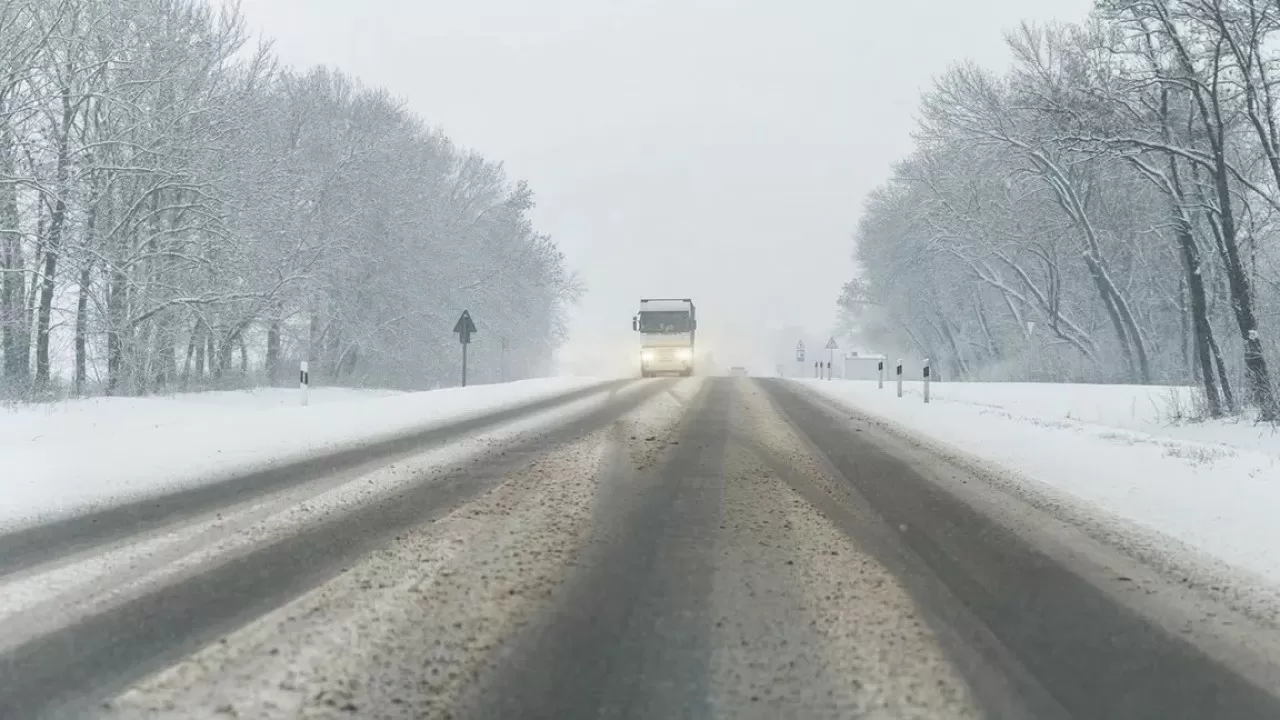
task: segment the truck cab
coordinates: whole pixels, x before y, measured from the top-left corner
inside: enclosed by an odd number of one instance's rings
[[[640,300],[640,311],[633,317],[632,328],[641,335],[640,357],[642,377],[651,377],[661,374],[673,374],[687,377],[693,374],[696,329],[697,325],[696,308],[690,299],[653,298]]]

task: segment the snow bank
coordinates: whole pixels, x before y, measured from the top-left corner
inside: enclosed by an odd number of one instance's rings
[[[379,391],[312,389],[309,407],[300,407],[298,390],[205,393],[151,398],[108,398],[19,407],[0,412],[0,530],[10,530],[63,516],[208,483],[322,452],[333,452],[414,430],[445,425],[599,383],[593,378],[555,378],[404,394]]]
[[[874,382],[804,380],[802,384],[845,405],[879,417],[1050,486],[1125,519],[1174,538],[1237,567],[1257,573],[1280,586],[1280,524],[1275,521],[1276,508],[1280,507],[1280,431],[1271,426],[1240,422],[1174,423],[1168,420],[1170,397],[1190,397],[1186,388],[988,383],[933,383],[930,404],[923,404],[920,383],[904,383],[905,397],[898,399],[890,382],[880,391]]]
[[[103,432],[118,434],[198,419],[205,422],[221,417],[242,415],[248,411],[297,406],[301,403],[299,389],[260,388],[254,390],[187,393],[166,396],[89,398],[0,407],[0,448],[15,442],[36,439],[92,435]],[[364,400],[402,394],[396,391],[314,387],[310,390],[309,405],[317,405]]]

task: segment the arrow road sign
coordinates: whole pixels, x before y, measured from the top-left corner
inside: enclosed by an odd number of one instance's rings
[[[455,325],[453,332],[459,335],[459,339],[462,347],[462,385],[464,388],[467,384],[467,346],[470,342],[472,334],[476,333],[477,329],[468,311],[464,310]]]
[[[459,335],[461,344],[470,344],[470,336],[478,331],[468,311],[464,310],[458,320],[453,329],[454,333]]]

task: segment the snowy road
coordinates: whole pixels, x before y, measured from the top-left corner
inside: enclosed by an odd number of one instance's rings
[[[1104,517],[1087,526],[1051,514],[796,384],[741,379],[630,381],[592,387],[345,458],[341,465],[298,467],[0,538],[0,717],[196,717],[219,718],[461,717],[1276,718],[1280,700],[1261,688],[1280,688],[1280,636],[1273,615],[1243,614],[1108,543]]]

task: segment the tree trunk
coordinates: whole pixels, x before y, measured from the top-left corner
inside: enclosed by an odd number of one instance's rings
[[[1190,219],[1186,212],[1186,202],[1183,192],[1176,158],[1171,156],[1169,160],[1170,173],[1168,190],[1174,222],[1175,236],[1180,252],[1184,273],[1184,284],[1189,302],[1189,317],[1193,330],[1193,340],[1210,417],[1221,417],[1223,410],[1215,376],[1216,369],[1212,362],[1211,348],[1214,342],[1203,275],[1203,261],[1199,245],[1196,241]],[[1183,324],[1188,318],[1188,314],[1183,314]],[[1222,379],[1224,386],[1227,381],[1224,375]]]
[[[1123,320],[1114,301],[1114,295],[1109,291],[1107,281],[1096,261],[1091,255],[1085,254],[1084,259],[1097,288],[1111,323],[1124,359],[1128,375],[1131,380],[1137,380],[1138,372]]]
[[[62,243],[67,211],[66,201],[70,159],[70,132],[75,110],[72,102],[70,88],[65,86],[61,88],[62,108],[61,126],[57,138],[56,193],[45,244],[44,265],[37,315],[36,338],[36,385],[40,388],[47,388],[50,380],[50,338],[52,307],[55,291],[57,266]]]
[[[170,328],[171,321],[166,317],[162,317],[156,320],[155,339],[151,356],[152,370],[151,375],[153,388],[163,391],[167,387],[173,374],[174,354],[172,335]]]
[[[92,280],[92,259],[85,260],[80,272],[75,323],[74,347],[75,353],[75,392],[77,396],[83,396],[87,382],[87,360],[88,302]],[[91,248],[96,238],[97,216],[98,206],[97,201],[98,193],[96,187],[86,217],[84,245]]]
[[[3,378],[11,385],[25,383],[29,376],[30,330],[25,306],[26,288],[26,271],[19,225],[19,210],[16,186],[9,183],[0,183],[0,352],[3,356]],[[15,173],[14,140],[8,123],[0,123],[0,177],[12,177]],[[0,114],[4,113],[5,105],[0,100]]]
[[[1244,345],[1244,360],[1246,368],[1246,383],[1251,398],[1259,410],[1261,419],[1268,422],[1280,421],[1280,413],[1273,390],[1254,311],[1253,295],[1247,272],[1240,257],[1233,214],[1227,164],[1219,142],[1214,149],[1214,185],[1220,210],[1221,252],[1232,300],[1231,304]]]
[[[192,335],[192,343],[195,347],[195,367],[194,376],[198,381],[202,381],[205,374],[205,370],[207,346],[207,341],[205,337],[205,327],[202,322],[198,321],[194,329]]]
[[[279,320],[273,320],[268,327],[267,338],[266,363],[267,381],[269,385],[275,386],[279,384],[281,380],[280,356],[281,348],[281,330]]]
[[[308,343],[305,357],[309,364],[311,381],[314,386],[320,367],[318,360],[321,350],[320,344],[322,340],[320,321],[318,314],[313,310],[310,314],[308,330]]]
[[[1206,296],[1201,271],[1201,259],[1198,247],[1188,227],[1179,222],[1176,234],[1181,251],[1190,303],[1190,316],[1194,331],[1194,342],[1196,355],[1201,371],[1201,380],[1204,388],[1209,414],[1213,417],[1221,417],[1222,407],[1211,357],[1212,329],[1209,321]]]
[[[87,379],[87,361],[88,301],[91,278],[91,268],[87,265],[80,271],[75,328],[75,392],[77,396],[84,396]]]
[[[182,382],[184,388],[188,387],[190,383],[193,357],[196,350],[194,334],[189,338],[182,372]]]
[[[215,345],[215,337],[216,331],[211,327],[206,326],[206,333],[205,337],[206,347],[206,357],[210,376],[215,380],[220,380],[222,375],[222,366],[219,360]]]
[[[119,269],[112,271],[108,287],[107,302],[108,325],[107,330],[107,364],[108,368],[107,395],[113,395],[118,392],[124,379],[124,341],[123,334],[127,304],[127,278]]]
[[[1214,359],[1222,389],[1223,397],[1228,412],[1234,414],[1237,410],[1237,405],[1231,387],[1231,383],[1222,353],[1215,339],[1211,335],[1209,339],[1212,353]]]
[[[1219,93],[1221,87],[1220,66],[1215,62],[1213,74],[1203,85],[1192,83],[1190,88],[1212,152],[1211,172],[1218,213],[1217,242],[1220,257],[1225,267],[1233,313],[1243,341],[1246,383],[1250,397],[1258,408],[1262,420],[1272,422],[1280,420],[1280,411],[1273,390],[1254,311],[1252,290],[1239,251],[1230,184],[1230,167],[1226,159],[1226,126]],[[1179,47],[1183,70],[1191,77],[1199,77],[1186,52]],[[1182,43],[1176,29],[1167,18],[1161,18],[1166,30],[1175,42]]]

